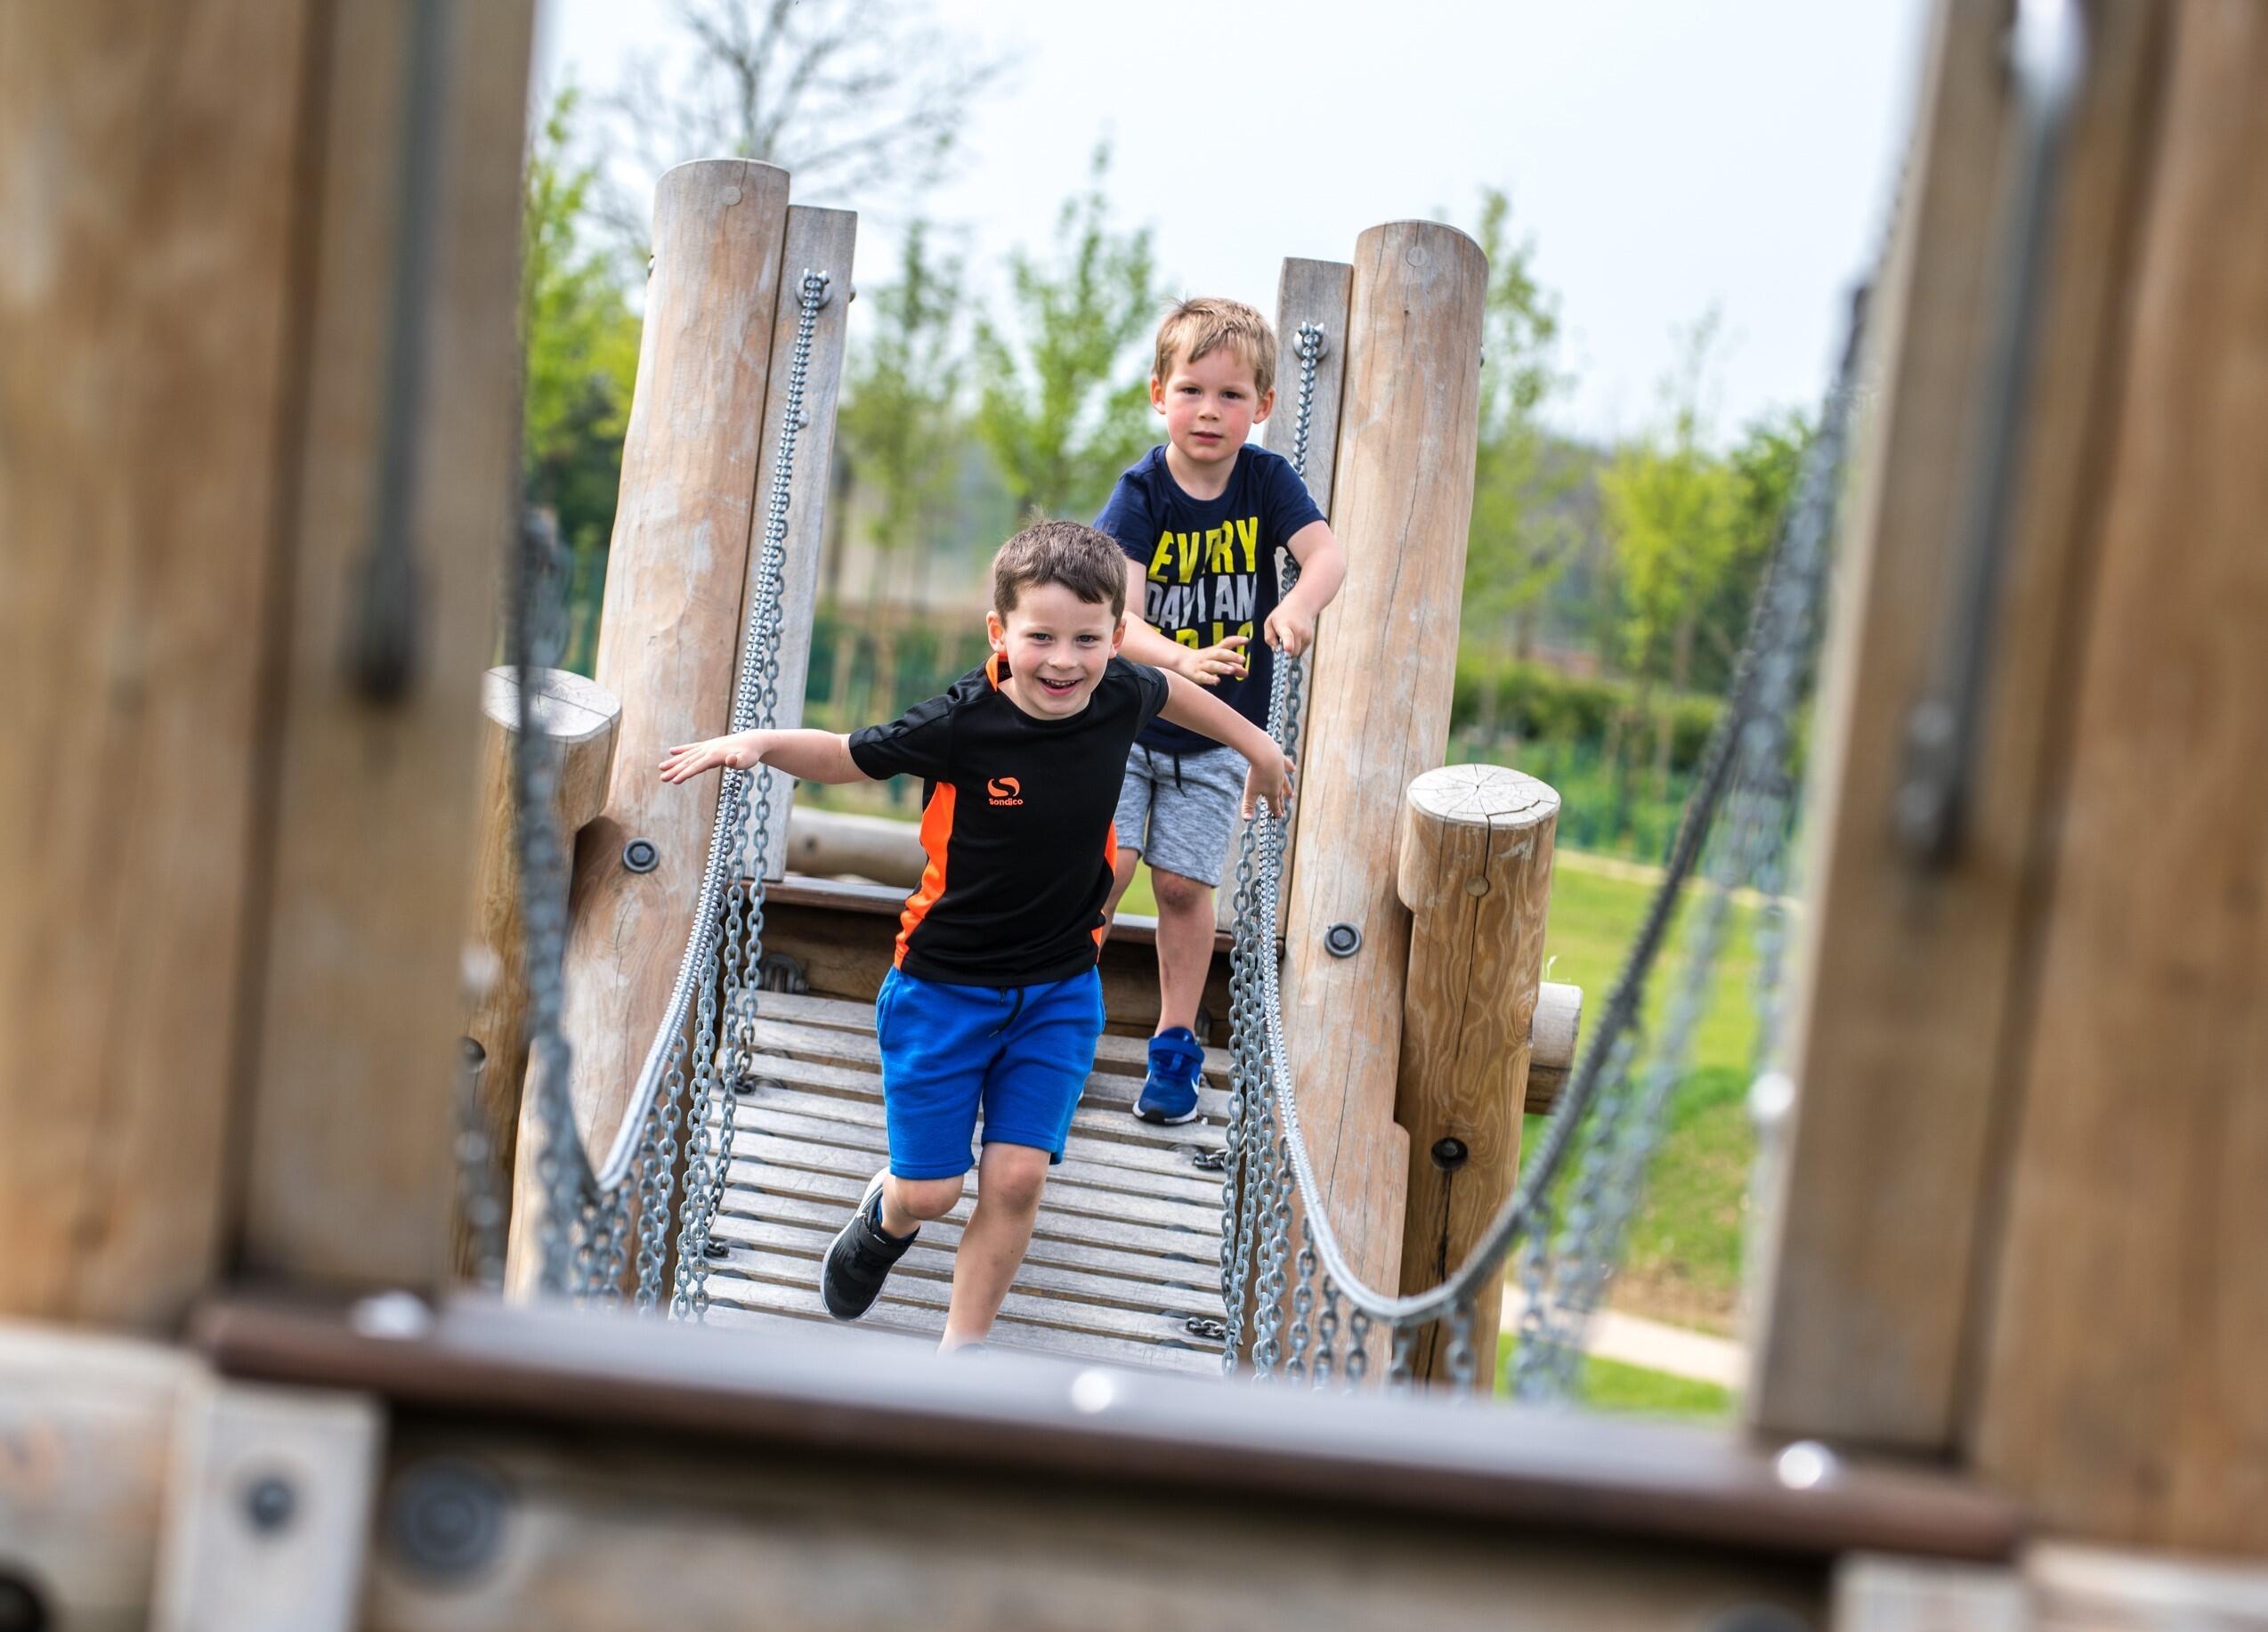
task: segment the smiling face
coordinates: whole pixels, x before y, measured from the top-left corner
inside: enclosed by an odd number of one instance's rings
[[[1023,712],[1039,719],[1065,719],[1082,711],[1124,637],[1124,621],[1108,604],[1084,600],[1062,583],[1026,585],[1005,616],[995,610],[986,616],[992,649],[1006,657],[1009,673],[1000,688]]]
[[[1171,448],[1200,471],[1233,462],[1253,425],[1266,418],[1273,404],[1273,391],[1262,395],[1256,388],[1254,368],[1236,345],[1219,345],[1194,361],[1178,359],[1165,378],[1152,377],[1152,405],[1164,418]]]

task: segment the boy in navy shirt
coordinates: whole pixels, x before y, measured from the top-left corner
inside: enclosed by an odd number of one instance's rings
[[[1123,474],[1095,524],[1125,551],[1130,597],[1138,597],[1124,648],[1129,658],[1170,670],[1211,688],[1242,717],[1265,728],[1274,654],[1297,659],[1312,640],[1316,617],[1341,586],[1344,562],[1330,528],[1287,460],[1244,440],[1273,409],[1276,347],[1271,327],[1252,307],[1220,299],[1191,299],[1174,308],[1158,329],[1150,394],[1169,437]],[[1147,857],[1157,905],[1161,1013],[1135,1115],[1154,1122],[1181,1124],[1195,1118],[1203,1054],[1193,1030],[1215,942],[1214,897],[1237,822],[1243,762],[1237,754],[1166,718],[1145,727],[1130,758],[1115,818],[1119,857],[1109,908],[1114,912],[1140,858]],[[1297,586],[1279,598],[1277,548],[1286,548],[1300,569]]]
[[[902,917],[895,960],[875,1003],[889,1155],[823,1260],[820,1287],[827,1310],[841,1320],[863,1316],[924,1222],[944,1217],[959,1203],[982,1108],[978,1198],[957,1253],[943,1349],[975,1344],[988,1334],[1028,1246],[1049,1165],[1058,1161],[1106,1021],[1097,962],[1116,862],[1112,821],[1130,747],[1153,719],[1168,720],[1250,761],[1243,800],[1289,798],[1291,766],[1264,732],[1187,679],[1117,656],[1126,631],[1124,560],[1111,540],[1073,522],[1054,520],[1019,532],[994,557],[990,661],[893,722],[840,735],[813,730],[749,731],[672,749],[660,774],[673,784],[720,766],[771,766],[796,777],[831,784],[917,774],[927,782],[920,833],[928,865]]]

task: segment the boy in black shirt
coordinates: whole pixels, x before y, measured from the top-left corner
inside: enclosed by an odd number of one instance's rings
[[[984,1133],[977,1202],[962,1236],[942,1349],[954,1349],[984,1338],[1027,1248],[1049,1165],[1057,1162],[1105,1022],[1097,960],[1117,857],[1113,819],[1130,746],[1154,718],[1176,722],[1247,757],[1244,807],[1263,797],[1278,809],[1289,797],[1291,766],[1264,732],[1187,680],[1116,656],[1126,630],[1124,556],[1107,536],[1058,520],[1019,532],[995,556],[988,663],[893,722],[840,735],[812,730],[751,731],[672,749],[660,775],[674,784],[717,767],[768,765],[794,776],[830,784],[919,774],[928,783],[920,833],[928,865],[902,917],[895,959],[876,1002],[890,1158],[831,1246],[822,1270],[822,1297],[838,1319],[863,1316],[925,1221],[944,1217],[959,1202],[981,1106]]]

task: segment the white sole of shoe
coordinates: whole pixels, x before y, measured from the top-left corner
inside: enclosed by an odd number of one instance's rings
[[[1181,1125],[1198,1120],[1202,1114],[1200,1107],[1193,1107],[1187,1113],[1176,1116],[1164,1116],[1144,1112],[1138,1107],[1130,1113],[1138,1119],[1154,1125]]]

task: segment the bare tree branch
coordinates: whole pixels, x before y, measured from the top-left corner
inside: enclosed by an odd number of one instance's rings
[[[651,175],[685,160],[727,153],[777,164],[796,173],[800,189],[849,194],[876,188],[903,198],[936,181],[976,98],[1013,65],[1008,53],[981,54],[930,22],[927,0],[677,0],[676,15],[694,50],[690,63],[668,71],[659,56],[644,54],[626,64],[620,88],[599,104],[621,139],[617,145]],[[615,198],[601,212],[615,230],[631,227],[631,242],[644,242],[641,211],[626,198]]]

